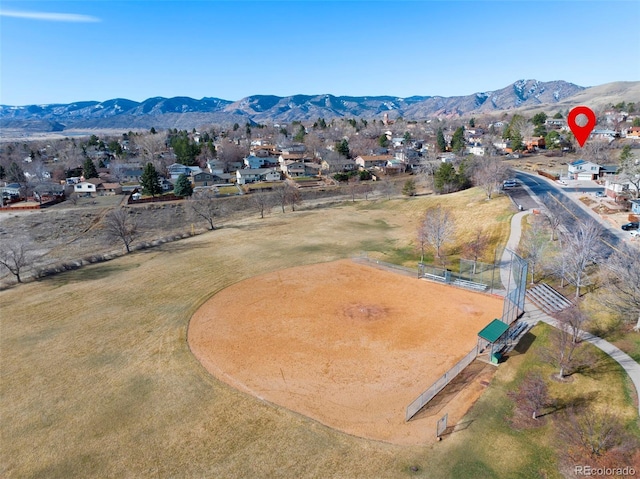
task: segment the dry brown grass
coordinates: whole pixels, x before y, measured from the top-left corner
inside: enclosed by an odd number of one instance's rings
[[[405,477],[410,464],[423,459],[428,450],[420,447],[398,447],[344,435],[284,409],[267,404],[227,386],[212,378],[193,357],[186,342],[187,324],[193,312],[212,294],[231,284],[254,275],[295,265],[330,261],[361,251],[404,247],[414,237],[413,223],[432,197],[392,201],[364,211],[356,204],[243,221],[216,231],[0,292],[2,308],[0,346],[2,377],[0,384],[0,420],[1,424],[0,477],[118,477]],[[510,215],[507,201],[502,199],[489,203],[495,214]],[[465,225],[470,223],[478,208],[458,211]],[[478,201],[472,192],[440,201]],[[505,227],[500,222],[496,228],[502,238]]]

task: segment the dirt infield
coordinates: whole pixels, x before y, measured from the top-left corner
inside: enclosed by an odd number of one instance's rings
[[[491,372],[489,366],[473,377],[468,386],[455,393],[447,403],[422,413],[408,424],[405,420],[405,407],[475,345],[478,331],[502,312],[502,300],[496,297],[423,281],[344,260],[336,262],[292,268],[254,277],[220,291],[202,306],[191,319],[188,335],[191,350],[208,371],[219,379],[243,391],[314,419],[324,424],[357,436],[401,444],[417,444],[434,440],[436,419],[449,412],[449,424],[455,424],[478,397]]]

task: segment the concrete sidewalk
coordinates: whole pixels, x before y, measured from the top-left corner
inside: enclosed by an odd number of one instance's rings
[[[626,372],[634,385],[638,399],[638,412],[640,416],[640,365],[635,360],[615,346],[603,339],[584,331],[580,331],[580,338],[592,344],[600,349],[607,354],[619,364]],[[529,210],[515,214],[512,218],[511,225],[511,233],[501,260],[500,274],[503,285],[509,290],[509,286],[516,287],[510,274],[509,265],[511,259],[511,253],[507,250],[516,251],[522,234],[522,220],[525,215],[529,214]],[[525,312],[521,319],[531,326],[536,324],[541,321],[554,327],[559,327],[558,321],[541,310],[535,305],[529,301],[525,300]]]

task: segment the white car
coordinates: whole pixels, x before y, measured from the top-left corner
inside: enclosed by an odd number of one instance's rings
[[[640,230],[631,230],[629,232],[632,237],[640,237]]]

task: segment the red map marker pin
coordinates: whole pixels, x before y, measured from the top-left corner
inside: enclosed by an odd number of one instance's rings
[[[585,106],[577,106],[570,111],[567,118],[567,122],[576,139],[581,147],[584,145],[596,124],[596,115],[591,109]],[[581,126],[576,121],[577,117],[582,114],[585,115],[587,119],[587,123]]]

